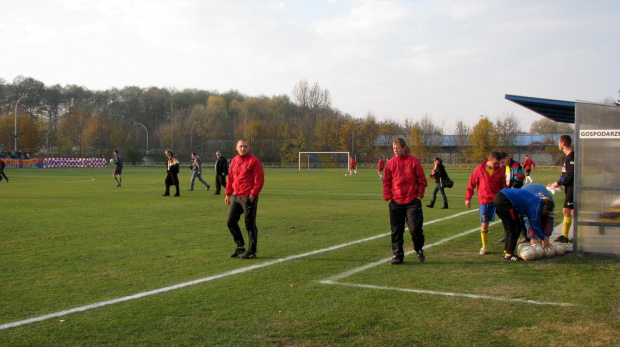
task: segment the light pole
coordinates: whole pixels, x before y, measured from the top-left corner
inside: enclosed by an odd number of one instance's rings
[[[197,121],[196,121],[191,125],[190,142],[190,152],[193,151],[193,130],[194,126],[199,122]]]
[[[148,146],[149,148],[148,141],[148,131],[145,125],[142,124],[134,121],[134,124],[136,124],[141,126],[145,129],[146,133],[146,154],[148,154]]]
[[[15,122],[14,143],[14,150],[16,154],[17,152],[17,140],[18,136],[17,129],[17,110],[18,104],[21,99],[23,96],[22,94],[18,99],[15,104],[14,112]]]

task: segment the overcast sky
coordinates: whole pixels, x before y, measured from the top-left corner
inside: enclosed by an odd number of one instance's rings
[[[0,77],[10,83],[19,75],[36,79],[48,85],[78,84],[94,91],[128,86],[173,88],[179,90],[190,88],[222,92],[233,89],[250,96],[291,94],[298,81],[317,82],[332,95],[332,106],[355,117],[375,116],[377,120],[416,121],[427,115],[450,134],[459,119],[474,126],[482,114],[493,120],[512,114],[522,119],[521,127],[528,132],[531,122],[543,117],[504,99],[505,94],[510,94],[573,101],[580,100],[600,102],[607,98],[617,99],[620,86],[620,0],[470,0],[441,1],[369,0],[249,0],[245,1],[169,0],[3,0],[0,4]]]

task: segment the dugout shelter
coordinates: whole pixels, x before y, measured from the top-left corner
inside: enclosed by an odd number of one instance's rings
[[[583,101],[564,101],[512,95],[507,94],[505,98],[555,121],[575,124],[575,133],[571,135],[575,154],[575,179],[574,194],[575,208],[573,224],[573,250],[580,252],[620,256],[620,107],[616,106]]]

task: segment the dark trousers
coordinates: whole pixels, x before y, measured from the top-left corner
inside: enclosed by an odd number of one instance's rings
[[[404,252],[403,248],[405,225],[406,223],[412,236],[413,245],[416,252],[423,248],[425,240],[423,232],[423,218],[422,205],[420,200],[416,198],[412,201],[408,203],[402,204],[396,203],[393,199],[389,204],[389,208],[391,231],[391,238],[393,255],[397,258],[404,259]]]
[[[443,198],[444,205],[447,206],[448,204],[447,198],[445,193],[444,189],[438,181],[434,190],[433,192],[432,199],[431,203],[436,201],[437,191],[441,192],[441,194]]]
[[[237,247],[243,247],[245,244],[243,236],[238,223],[242,214],[244,215],[245,225],[248,235],[248,252],[257,253],[257,231],[256,220],[258,197],[256,197],[253,203],[250,203],[249,196],[239,197],[232,195],[230,198],[230,204],[227,221],[227,224],[235,243],[236,243]]]
[[[226,176],[224,175],[218,174],[217,173],[215,183],[216,181],[216,188],[215,192],[216,194],[220,194],[221,189],[223,186],[225,190],[226,184]]]
[[[179,186],[179,181],[178,176],[176,172],[168,172],[168,174],[165,181],[166,186],[165,195],[169,195],[170,193],[170,185],[174,185],[176,189],[176,195],[180,195]]]
[[[505,234],[505,239],[504,248],[505,252],[512,255],[514,254],[519,235],[523,227],[522,219],[519,215],[510,201],[504,194],[500,192],[495,197],[493,202],[496,208],[497,215],[501,218]]]

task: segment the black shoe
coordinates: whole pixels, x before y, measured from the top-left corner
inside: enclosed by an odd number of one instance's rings
[[[418,250],[420,251],[416,251],[418,259],[420,262],[424,262],[425,260],[425,255],[423,250]]]
[[[250,251],[246,252],[242,257],[242,259],[252,259],[256,258],[256,254]]]
[[[173,196],[178,197],[180,196],[180,193],[177,193]]]
[[[245,248],[241,247],[242,248],[236,248],[234,252],[230,255],[231,258],[235,258],[239,255],[244,253],[245,252]]]
[[[569,241],[569,239],[562,235],[560,236],[554,240],[555,242],[564,243],[568,243]]]
[[[166,193],[161,196],[170,196],[170,194],[168,193]]]
[[[430,208],[434,208],[434,203],[436,202],[432,201],[431,202],[428,206],[427,204],[426,207]]]
[[[403,263],[403,259],[402,258],[394,257],[393,257],[391,261],[388,263],[391,265],[396,265],[401,264]]]
[[[215,193],[212,195],[220,195],[220,193]]]
[[[448,209],[449,208],[447,204],[446,204],[440,209]]]
[[[210,190],[210,186],[207,186],[206,190],[209,191]]]

